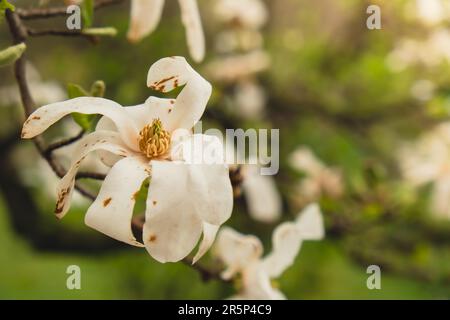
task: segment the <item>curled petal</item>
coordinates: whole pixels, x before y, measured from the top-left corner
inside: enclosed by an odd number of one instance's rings
[[[279,277],[288,267],[292,265],[300,249],[303,240],[318,240],[323,238],[324,234],[323,219],[319,208],[317,204],[312,204],[305,208],[295,222],[287,222],[280,225],[276,228],[272,236],[273,248],[272,252],[264,258],[263,263],[264,269],[271,278]]]
[[[198,7],[197,0],[179,0],[179,4],[181,9],[182,21],[185,27],[189,51],[194,61],[199,62],[203,60],[205,53],[205,42],[201,19],[200,16]]]
[[[286,222],[278,226],[275,230],[272,237],[273,247],[272,252],[264,258],[263,263],[264,269],[271,278],[275,278],[281,275],[284,271],[286,269],[293,264],[296,257],[300,249],[302,241],[301,235],[299,230],[295,224],[290,222]]]
[[[49,104],[39,108],[31,114],[24,124],[22,131],[22,138],[32,138],[40,134],[53,124],[65,116],[71,113],[96,114],[104,115],[113,121],[127,146],[135,150],[139,150],[137,143],[137,139],[139,132],[137,128],[122,107],[122,106],[115,102],[104,98],[84,97],[72,99],[66,101]]]
[[[250,214],[255,220],[267,223],[273,222],[280,218],[282,207],[281,199],[274,180],[272,176],[261,175],[259,171],[260,166],[254,165],[250,165],[246,167],[246,175],[243,184],[243,188]]]
[[[245,269],[247,265],[258,261],[262,254],[263,250],[260,240],[254,236],[250,235],[246,236],[239,233],[230,228],[224,227],[219,233],[214,252],[224,263],[228,269],[221,274],[224,279],[231,279],[236,273]]]
[[[58,187],[58,198],[55,211],[57,217],[61,218],[66,214],[70,207],[70,202],[75,182],[75,177],[81,163],[90,152],[101,149],[123,157],[130,155],[132,152],[127,149],[120,138],[118,132],[104,131],[99,131],[90,134],[84,137],[78,142],[77,146],[72,155],[72,162],[69,169],[64,177],[60,181]]]
[[[216,237],[216,235],[219,229],[219,226],[214,225],[204,222],[203,225],[203,238],[201,242],[198,250],[196,254],[193,259],[193,264],[197,262],[211,247]]]
[[[136,42],[140,40],[144,37],[152,33],[157,26],[160,20],[164,3],[164,0],[131,0],[130,25],[128,30],[127,37],[130,42]]]
[[[196,124],[203,114],[212,91],[211,84],[198,74],[187,62],[185,58],[181,57],[171,57],[161,59],[154,63],[149,70],[147,80],[147,86],[155,90],[163,92],[167,92],[179,86],[186,85],[176,98],[172,114],[174,121],[172,126],[166,129],[171,131],[177,128],[190,129]]]
[[[86,214],[85,221],[86,225],[107,235],[117,240],[136,246],[143,247],[143,245],[137,241],[132,232],[131,223],[136,197],[144,180],[149,177],[149,167],[140,159],[132,157],[127,157],[117,162],[112,168],[108,174],[95,201],[89,208]]]

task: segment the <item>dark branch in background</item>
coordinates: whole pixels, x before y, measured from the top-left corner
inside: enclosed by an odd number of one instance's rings
[[[47,36],[52,36],[73,37],[78,37],[85,38],[93,43],[97,43],[98,41],[98,37],[84,33],[83,34],[83,30],[61,30],[51,29],[37,30],[29,28],[27,28],[27,32],[28,36],[32,37]]]
[[[16,11],[20,19],[26,20],[39,19],[43,19],[55,17],[66,16],[67,14],[67,7],[63,6],[59,7],[47,8],[42,8],[22,9],[18,8]],[[98,0],[95,2],[94,9],[96,10],[112,5],[121,3],[126,0]]]
[[[50,144],[45,150],[44,154],[50,154],[54,151],[58,149],[69,145],[77,141],[82,138],[85,132],[84,130],[81,130],[76,136],[66,139]]]

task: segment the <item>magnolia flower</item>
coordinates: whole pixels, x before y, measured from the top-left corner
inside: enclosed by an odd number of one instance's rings
[[[195,248],[203,232],[203,238],[193,262],[198,260],[211,246],[220,225],[230,217],[233,203],[232,189],[226,164],[220,163],[222,146],[217,138],[200,134],[193,135],[190,130],[202,116],[211,93],[211,85],[194,70],[183,57],[161,58],[148,71],[147,86],[158,91],[167,92],[179,86],[185,86],[176,99],[164,99],[150,96],[143,104],[125,108],[113,101],[101,98],[82,97],[44,106],[36,110],[25,122],[22,133],[22,138],[32,138],[41,133],[64,116],[74,112],[86,114],[99,114],[103,115],[95,131],[80,140],[77,149],[73,152],[71,166],[60,182],[58,189],[58,199],[55,212],[58,218],[62,218],[69,209],[76,173],[83,159],[92,151],[102,150],[102,160],[111,167],[95,200],[86,213],[85,224],[113,238],[138,247],[145,247],[151,256],[160,262],[174,262],[183,259]],[[135,201],[142,185],[149,178],[150,182],[146,203],[145,222],[143,228],[143,243],[137,241],[131,229],[131,223]],[[205,156],[213,157],[214,163],[201,161]]]
[[[450,123],[444,123],[439,125],[421,138],[415,143],[403,147],[399,153],[399,162],[404,178],[415,187],[421,186],[429,183],[433,184],[431,204],[433,212],[439,216],[450,219]]]
[[[157,26],[160,20],[164,3],[164,0],[131,0],[131,11],[130,24],[127,36],[130,41],[136,42],[153,32]],[[192,57],[197,63],[203,60],[205,52],[205,42],[203,30],[198,7],[196,0],[178,0],[181,9],[182,21],[186,30],[186,36],[189,50]]]
[[[293,264],[295,259],[299,252],[303,240],[319,240],[323,238],[324,234],[324,229],[322,216],[319,208],[315,203],[305,208],[300,214],[295,222],[285,222],[278,226],[273,232],[272,241],[273,248],[271,253],[262,258],[263,248],[259,239],[251,235],[243,235],[229,228],[222,228],[219,233],[214,252],[222,261],[225,265],[226,269],[221,275],[223,279],[230,279],[239,274],[242,278],[242,287],[239,293],[230,299],[285,299],[285,296],[277,289],[272,287],[271,283],[271,279],[277,278],[289,267]]]
[[[334,197],[339,197],[343,191],[343,186],[342,177],[340,171],[334,168],[330,168],[326,166],[315,156],[311,150],[305,147],[300,147],[292,153],[289,160],[291,166],[295,169],[302,172],[306,175],[300,182],[297,187],[296,194],[303,199],[301,202],[307,202],[317,200],[321,195],[325,194]]]

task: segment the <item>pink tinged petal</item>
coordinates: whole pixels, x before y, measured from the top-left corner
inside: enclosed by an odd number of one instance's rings
[[[130,25],[128,30],[127,37],[130,42],[136,42],[140,40],[154,31],[158,24],[160,20],[164,3],[164,0],[131,0],[130,21]]]
[[[193,259],[193,264],[197,262],[211,247],[216,237],[216,235],[219,229],[219,226],[214,225],[204,222],[203,225],[203,238],[201,242],[198,250],[196,254]]]
[[[181,9],[182,21],[185,27],[186,35],[189,51],[194,61],[199,62],[203,60],[205,53],[205,41],[203,29],[198,6],[197,0],[179,0],[179,4]]]
[[[200,196],[190,191],[194,184],[190,172],[190,166],[180,163],[157,161],[152,161],[152,176],[147,200],[146,217],[143,233],[144,243],[151,256],[160,262],[175,262],[180,260],[187,256],[195,247],[201,235],[203,224],[198,211],[198,202],[204,201],[204,195]]]
[[[309,205],[301,212],[296,221],[296,224],[300,231],[302,239],[307,240],[318,240],[323,239],[325,234],[323,218],[319,206],[315,203]]]
[[[77,146],[72,155],[72,162],[69,169],[64,177],[60,180],[57,191],[58,195],[58,198],[55,211],[57,217],[61,218],[66,214],[70,207],[70,200],[72,195],[75,182],[75,177],[82,162],[90,152],[97,150],[105,150],[123,157],[129,156],[132,152],[124,145],[117,132],[105,131],[100,131],[89,134],[78,141]]]
[[[268,223],[274,222],[280,218],[282,209],[282,204],[280,196],[274,180],[272,176],[267,176],[261,175],[259,171],[260,167],[256,165],[248,165],[246,168],[246,175],[243,184],[243,188],[249,211],[249,212],[253,219],[261,222]]]
[[[171,57],[161,59],[153,64],[149,70],[147,80],[147,86],[155,90],[163,92],[168,92],[179,86],[186,85],[176,99],[174,105],[172,113],[172,121],[166,130],[172,131],[179,128],[184,129],[191,129],[199,120],[203,114],[212,91],[211,85],[192,68],[183,57]]]
[[[222,274],[222,278],[229,279],[233,277],[238,272],[242,272],[250,263],[257,263],[262,254],[263,250],[260,240],[254,236],[248,235],[249,236],[243,235],[228,227],[224,227],[220,231],[215,245],[214,252],[217,257],[221,259],[227,268]]]
[[[54,103],[41,107],[31,114],[24,124],[22,131],[22,138],[32,138],[42,133],[50,126],[65,116],[71,113],[96,114],[100,114],[105,116],[112,120],[118,129],[124,142],[134,150],[139,150],[138,145],[138,138],[139,130],[128,116],[120,104],[110,100],[102,98],[86,97],[81,97],[65,101]]]
[[[134,206],[136,201],[136,196],[139,191],[144,180],[149,177],[149,167],[140,159],[132,157],[128,157],[121,160],[114,165],[108,174],[95,201],[89,208],[86,214],[85,221],[86,225],[115,239],[135,246],[143,247],[143,244],[139,243],[134,236],[131,227]]]

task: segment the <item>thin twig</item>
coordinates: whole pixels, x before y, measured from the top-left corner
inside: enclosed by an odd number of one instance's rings
[[[67,7],[60,6],[62,7],[44,8],[38,8],[22,9],[18,8],[16,11],[19,17],[24,20],[41,19],[56,17],[61,16],[67,16]],[[112,5],[121,3],[126,0],[96,0],[94,8],[96,10]]]
[[[58,149],[69,145],[77,141],[82,138],[85,132],[84,130],[81,130],[76,136],[66,139],[53,143],[48,146],[47,147],[44,152],[46,154],[50,154],[54,151]]]
[[[84,38],[94,43],[98,43],[98,37],[84,33],[83,30],[66,30],[48,29],[38,30],[30,28],[27,28],[27,32],[28,36],[34,37],[45,36],[52,36],[73,37],[79,37]]]
[[[78,172],[76,176],[76,179],[85,179],[100,180],[104,180],[106,177],[106,175],[104,174],[92,172]]]

